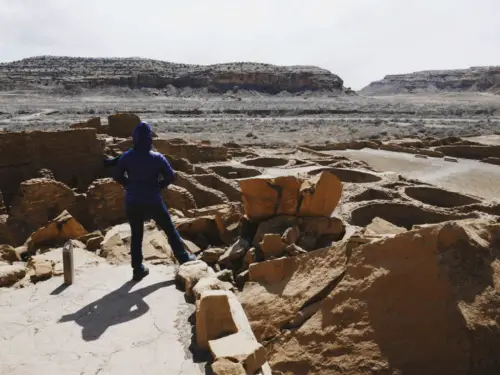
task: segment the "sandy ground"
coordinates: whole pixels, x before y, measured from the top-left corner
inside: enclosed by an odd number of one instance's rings
[[[139,283],[129,282],[131,271],[129,266],[102,265],[89,268],[78,274],[74,284],[66,289],[61,285],[62,278],[58,277],[21,289],[0,289],[0,375],[20,375],[35,374],[60,375],[130,374],[193,375],[206,373],[203,365],[195,363],[188,349],[191,337],[191,327],[188,323],[188,318],[194,307],[187,304],[182,293],[173,284],[173,267],[157,266],[151,268],[151,274]]]
[[[406,177],[416,179],[455,191],[478,196],[491,200],[500,200],[500,166],[492,165],[473,160],[459,159],[458,163],[450,162],[437,158],[420,159],[410,154],[390,152],[381,150],[365,149],[361,150],[335,151],[332,154],[347,156],[355,160],[359,160],[364,161],[377,170],[382,171],[392,171],[400,174]]]

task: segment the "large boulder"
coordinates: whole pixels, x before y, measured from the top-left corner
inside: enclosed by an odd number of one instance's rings
[[[216,339],[231,334],[236,333],[238,329],[230,308],[228,294],[220,291],[205,291],[199,298],[196,310],[196,338],[198,347],[205,350],[209,348],[209,340]]]
[[[260,371],[266,375],[270,375],[270,370],[266,358],[266,352],[262,345],[258,343],[242,307],[234,294],[230,292],[218,291],[205,292],[207,293],[227,295],[229,304],[229,310],[237,329],[236,333],[209,340],[208,344],[214,358],[215,362],[224,359],[229,359],[242,365],[248,374],[254,374]]]
[[[14,284],[25,277],[26,273],[26,267],[22,264],[13,264],[13,265],[6,263],[0,261],[0,287],[5,287],[10,286]]]
[[[282,258],[251,264],[249,268],[249,279],[239,297],[253,330],[259,342],[279,334],[281,328],[285,327],[305,306],[322,298],[339,279],[345,270],[347,258],[345,249],[340,246],[315,251],[302,255],[290,258]]]
[[[204,262],[200,260],[190,261],[181,265],[177,271],[176,276],[176,282],[185,290],[186,296],[191,297],[193,294],[193,289],[200,280],[207,277],[215,276],[215,272]]]
[[[76,239],[88,233],[85,228],[72,216],[67,211],[63,211],[59,216],[34,232],[30,237],[27,244],[29,249],[33,250],[41,246],[53,246],[61,244],[70,239]]]
[[[322,216],[329,217],[335,209],[341,197],[342,191],[342,183],[334,174],[327,172],[323,172],[303,182],[300,188],[300,196],[299,200],[300,204],[298,211],[299,216]]]
[[[99,255],[113,264],[130,263],[130,249],[131,233],[129,224],[120,224],[110,229],[105,235],[100,247]],[[176,261],[166,236],[163,231],[158,230],[154,225],[147,223],[144,227],[143,243],[142,246],[144,260],[156,264],[174,264]]]
[[[250,220],[261,221],[278,215],[303,216],[330,216],[336,207],[340,199],[342,191],[342,184],[336,176],[329,172],[323,172],[306,180],[291,176],[279,177],[270,179],[256,178],[241,180],[240,185],[246,215]]]
[[[317,311],[299,327],[285,335],[278,334],[268,348],[272,369],[283,374],[406,374],[410,375],[431,374],[494,374],[500,371],[500,235],[500,225],[476,220],[466,220],[433,225],[353,248],[344,276],[321,301]],[[265,291],[250,293],[255,286],[246,290],[243,304],[254,326],[261,327],[267,311],[262,309],[258,315],[254,304],[263,303],[262,297],[250,303],[251,295],[257,297]],[[264,306],[275,306],[274,299],[279,297],[271,294]],[[318,283],[316,277],[311,277],[303,283],[311,285]]]
[[[0,244],[0,261],[4,260],[3,261],[11,263],[13,262],[20,261],[20,256],[16,250],[16,249],[9,245],[4,245]]]
[[[108,116],[108,127],[107,132],[110,136],[117,137],[126,138],[131,137],[134,130],[140,122],[140,118],[136,115],[131,113],[119,113],[112,115]]]
[[[75,271],[78,271],[85,268],[94,267],[106,263],[106,260],[99,256],[86,250],[84,244],[76,240],[71,240],[73,256],[73,264]],[[64,247],[59,247],[31,258],[30,262],[34,258],[39,262],[49,262],[52,266],[52,275],[57,276],[64,274],[63,257],[63,251]],[[69,242],[64,245],[69,247]]]

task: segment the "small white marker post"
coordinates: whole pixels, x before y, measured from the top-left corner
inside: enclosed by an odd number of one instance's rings
[[[63,264],[64,278],[64,282],[67,286],[73,284],[74,276],[74,267],[73,248],[73,244],[71,240],[70,240],[65,243],[62,251],[63,255]]]

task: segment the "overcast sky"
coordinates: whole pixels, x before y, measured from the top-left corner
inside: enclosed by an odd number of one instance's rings
[[[37,55],[53,55],[102,57],[146,57],[178,62],[206,64],[234,61],[251,61],[290,65],[306,64],[323,67],[339,75],[347,85],[357,90],[387,74],[403,73],[421,70],[461,68],[483,65],[500,65],[500,0],[43,0],[0,0],[0,61],[10,61]]]

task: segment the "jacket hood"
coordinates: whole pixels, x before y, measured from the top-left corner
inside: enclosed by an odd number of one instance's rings
[[[152,148],[153,141],[152,140],[152,135],[153,133],[150,125],[144,122],[140,122],[135,129],[132,136],[133,138],[133,146],[136,151],[145,152],[149,152]]]

